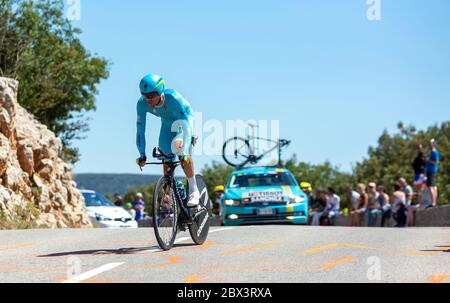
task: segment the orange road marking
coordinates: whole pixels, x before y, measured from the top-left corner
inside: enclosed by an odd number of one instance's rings
[[[351,257],[345,257],[335,260],[332,261],[322,266],[319,270],[324,271],[324,270],[328,270],[340,264],[341,264],[356,260],[358,258],[354,257],[350,256]]]
[[[269,242],[271,243],[263,244],[259,244],[242,248],[234,250],[228,251],[222,254],[223,255],[230,255],[245,252],[261,248],[264,248],[276,245],[284,244],[281,242]]]
[[[433,276],[428,279],[428,282],[431,283],[441,283],[447,280],[448,279],[450,279],[450,275],[435,275],[437,276]]]
[[[305,254],[309,254],[318,252],[324,250],[336,247],[340,245],[339,243],[333,243],[335,244],[331,244],[324,246],[316,247],[309,250],[303,253]]]
[[[337,247],[345,247],[363,249],[371,250],[375,250],[393,253],[397,253],[410,255],[421,256],[431,256],[441,252],[449,249],[450,247],[444,247],[432,252],[424,252],[409,250],[393,249],[378,247],[372,247],[365,245],[356,244],[348,243],[335,243],[324,246],[317,247],[311,249],[304,252],[304,254],[310,254],[329,249]]]
[[[197,283],[201,280],[201,276],[197,275],[192,275],[194,276],[189,277],[185,279],[184,278],[184,283]]]
[[[319,262],[294,262],[290,261],[276,260],[256,260],[255,263],[262,263],[285,264],[290,264],[294,265],[303,264],[320,265],[323,263]]]
[[[238,271],[242,270],[255,271],[325,271],[329,270],[338,265],[341,264],[356,260],[358,258],[349,256],[350,257],[344,257],[339,259],[333,260],[317,268],[312,268],[290,267],[285,266],[267,267],[254,267],[232,266],[213,266],[207,268],[210,270],[219,270]]]
[[[189,247],[185,247],[179,246],[181,247],[174,246],[174,248],[172,250],[176,251],[181,250],[186,250],[199,249],[206,248],[217,245],[218,244],[214,241],[207,241],[202,245],[195,245]]]
[[[0,260],[0,264],[7,264],[18,263],[18,261],[16,260]]]
[[[127,268],[124,267],[124,268],[116,270],[117,271],[125,271],[131,269],[129,268],[149,269],[150,269],[173,266],[180,264],[182,262],[182,258],[177,256],[161,256],[163,257],[167,259],[168,259],[168,261],[164,263],[152,264],[135,264],[127,266]]]
[[[168,259],[169,259],[169,261],[165,263],[157,265],[155,266],[158,267],[164,267],[173,266],[179,263],[181,263],[181,258],[177,256],[163,256]]]
[[[6,246],[0,246],[0,251],[12,250],[16,249],[27,248],[33,246],[33,244],[31,243],[25,243],[23,244],[22,244],[10,246],[4,245]]]
[[[0,267],[0,271],[15,271],[34,272],[39,273],[58,272],[64,272],[64,270],[60,269],[52,269],[45,267],[31,267],[15,266],[12,266],[8,267]]]

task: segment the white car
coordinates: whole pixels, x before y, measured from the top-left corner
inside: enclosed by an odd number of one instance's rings
[[[81,190],[82,195],[84,196],[87,212],[88,215],[94,227],[109,228],[137,228],[138,224],[127,211],[120,207],[115,206],[112,202],[99,193],[91,190]]]

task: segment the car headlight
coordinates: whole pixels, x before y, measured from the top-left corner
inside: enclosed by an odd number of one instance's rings
[[[298,196],[294,195],[289,197],[289,202],[287,203],[302,203],[306,201],[304,197]]]
[[[240,200],[227,199],[224,201],[225,205],[230,206],[239,206],[241,202],[240,201]]]
[[[95,216],[97,221],[110,221],[112,220],[100,214],[97,214],[96,212]]]

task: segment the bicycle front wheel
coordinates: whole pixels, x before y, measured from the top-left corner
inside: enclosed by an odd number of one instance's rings
[[[155,188],[153,199],[153,225],[156,238],[160,247],[164,250],[170,250],[173,246],[176,238],[177,232],[178,209],[176,200],[170,179],[166,177],[162,177],[158,182]]]
[[[253,152],[248,141],[242,138],[235,137],[226,141],[223,146],[223,158],[226,163],[232,167],[236,167],[243,166],[249,162],[249,159]]]
[[[200,245],[204,244],[208,236],[210,225],[210,220],[212,213],[212,203],[209,197],[205,181],[201,175],[196,175],[196,180],[198,188],[200,192],[200,207],[195,211],[191,210],[193,217],[192,224],[189,225],[189,229],[191,237],[195,244]]]

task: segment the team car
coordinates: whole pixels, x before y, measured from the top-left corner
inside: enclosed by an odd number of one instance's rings
[[[236,225],[258,223],[268,223],[289,222],[295,224],[307,224],[308,212],[308,200],[307,196],[301,189],[298,183],[292,174],[288,169],[281,167],[253,167],[234,171],[231,175],[226,186],[224,194],[221,200],[221,218],[223,225]]]

